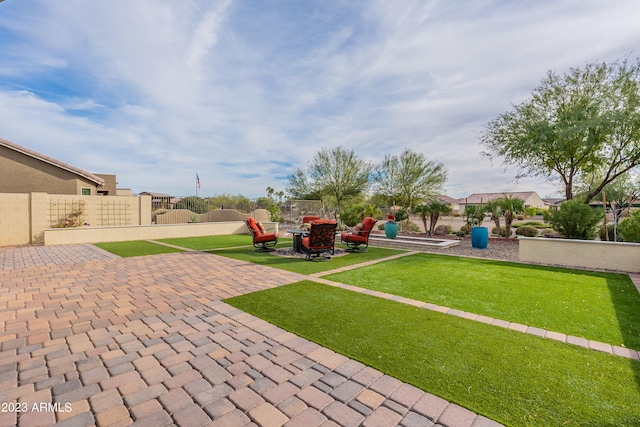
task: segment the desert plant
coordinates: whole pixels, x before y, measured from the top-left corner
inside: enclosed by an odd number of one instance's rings
[[[562,203],[560,209],[552,213],[550,220],[551,225],[565,238],[571,239],[594,240],[596,235],[596,228],[602,217],[602,211],[592,208],[580,201],[573,199]]]
[[[519,235],[529,237],[536,237],[538,234],[538,229],[532,226],[520,226],[516,231],[516,235]]]
[[[640,210],[636,210],[632,212],[631,216],[627,218],[620,222],[618,226],[618,232],[622,238],[626,242],[631,242],[640,243]]]
[[[623,241],[622,237],[621,237],[620,233],[615,231],[616,225],[612,223],[610,223],[605,226],[601,226],[599,229],[598,234],[601,241]]]
[[[413,212],[419,214],[424,224],[425,232],[429,235],[433,235],[435,232],[437,222],[440,216],[449,214],[452,210],[450,204],[436,199],[432,199],[427,203],[420,205],[414,206]],[[427,229],[427,217],[429,217],[429,226]]]
[[[468,223],[460,227],[460,232],[464,233],[465,236],[471,232],[472,225],[471,225]]]
[[[502,237],[506,237],[506,229],[503,227],[497,228],[499,227],[493,227],[491,231],[492,234],[501,236]]]

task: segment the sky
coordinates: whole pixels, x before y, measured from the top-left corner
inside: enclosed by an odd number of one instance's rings
[[[443,193],[458,198],[477,192],[536,191],[543,197],[558,197],[558,186],[535,177],[514,182],[515,172],[481,155],[480,136],[487,122],[528,98],[550,69],[561,73],[593,61],[610,62],[640,55],[639,4],[638,0],[477,0],[395,0],[161,0],[96,2],[88,0],[7,0],[0,2],[0,137],[93,173],[116,174],[119,187],[184,196],[196,194],[196,173],[200,179],[199,195],[242,194],[251,197],[265,196],[267,187],[285,191],[290,173],[305,167],[319,149],[341,146],[374,163],[409,148],[445,165],[449,175]]]

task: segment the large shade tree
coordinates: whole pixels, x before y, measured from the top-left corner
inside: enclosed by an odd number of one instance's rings
[[[572,199],[574,195],[574,184],[581,175],[602,171],[601,180],[593,186],[584,201],[588,203],[608,184],[622,174],[637,167],[640,163],[640,62],[632,63],[625,61],[610,63],[588,63],[582,68],[576,68],[563,75],[550,71],[538,87],[534,89],[531,98],[515,106],[509,111],[498,116],[487,124],[481,138],[485,150],[483,154],[491,158],[502,158],[505,165],[515,166],[518,170],[516,179],[527,176],[538,176],[561,181],[566,199]]]
[[[384,198],[389,204],[398,204],[410,209],[415,201],[429,198],[440,192],[447,179],[447,171],[443,163],[428,159],[424,154],[415,152],[407,148],[399,155],[386,155],[374,174],[374,180],[376,184],[376,192]]]
[[[323,200],[329,206],[334,207],[336,211],[340,211],[348,201],[362,198],[367,190],[369,185],[371,170],[371,164],[365,160],[359,158],[354,151],[339,147],[330,149],[324,148],[317,152],[314,157],[308,164],[306,169],[298,169],[288,177],[289,181],[287,192],[293,196],[301,199],[318,198]]]

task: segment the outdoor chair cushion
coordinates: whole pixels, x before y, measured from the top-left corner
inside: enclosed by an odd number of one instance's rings
[[[334,248],[335,235],[335,221],[331,220],[316,220],[311,222],[311,229],[313,230],[314,225],[330,224],[334,226],[333,228],[325,228],[323,231],[324,235],[316,235],[315,245],[312,247],[311,236],[304,237],[301,242],[306,249],[315,251],[319,250],[332,249]],[[317,244],[316,242],[321,242],[321,244]]]

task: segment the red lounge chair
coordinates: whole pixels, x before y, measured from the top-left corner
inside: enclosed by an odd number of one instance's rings
[[[304,216],[302,220],[302,223],[305,224],[309,224],[313,221],[316,221],[321,219],[320,217],[316,216]]]
[[[249,217],[246,221],[247,226],[252,235],[253,241],[253,245],[257,251],[270,251],[274,249],[270,249],[277,244],[278,238],[278,233],[267,233],[262,225],[253,218]]]
[[[303,253],[307,253],[306,260],[310,260],[322,256],[327,259],[330,259],[330,255],[334,255],[336,221],[331,220],[315,220],[317,221],[312,221],[310,225],[309,236],[303,238],[301,242],[301,248]]]
[[[355,251],[366,252],[368,247],[369,236],[374,226],[377,221],[373,217],[368,217],[363,220],[361,230],[357,225],[351,232],[343,232],[341,235],[341,239],[342,243],[346,244],[347,248],[346,250],[351,252]]]

